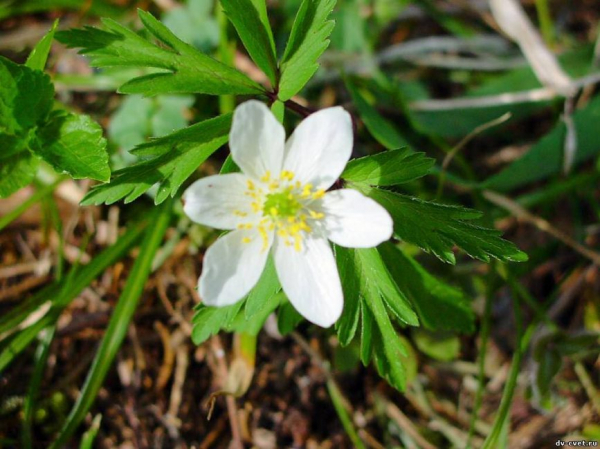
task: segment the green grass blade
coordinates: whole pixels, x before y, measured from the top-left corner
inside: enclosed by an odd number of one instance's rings
[[[91,427],[84,434],[80,445],[80,449],[93,449],[93,444],[96,437],[100,428],[101,421],[103,416],[99,414],[94,417]]]
[[[0,317],[0,336],[1,336],[12,331],[38,308],[47,301],[57,296],[61,290],[61,286],[56,283],[54,283],[45,287],[30,298],[22,302]]]
[[[163,238],[171,217],[172,200],[168,200],[158,207],[152,221],[153,225],[149,228],[144,238],[140,253],[133,266],[123,292],[112,315],[109,325],[78,398],[51,449],[56,449],[64,447],[81,422],[93,403],[100,388],[125,336],[146,282],[151,272],[152,262]]]
[[[523,319],[521,309],[521,303],[516,292],[513,291],[513,307],[515,319],[517,335],[517,345],[513,358],[507,382],[505,386],[498,411],[494,421],[492,429],[483,444],[482,449],[492,449],[498,447],[498,440],[504,428],[508,425],[509,414],[520,368],[522,358],[527,348],[536,328],[536,323],[529,326],[524,334],[523,331]]]
[[[358,449],[366,449],[366,447],[360,438],[349,413],[344,404],[344,398],[337,385],[331,378],[327,382],[327,389],[337,414],[344,428],[354,447]]]
[[[2,373],[5,368],[10,365],[15,358],[26,348],[29,346],[39,333],[46,327],[53,323],[59,316],[50,312],[38,321],[29,327],[23,330],[14,337],[3,350],[0,354],[0,373]]]
[[[55,334],[56,326],[50,326],[41,337],[38,347],[34,356],[34,370],[30,382],[27,395],[24,402],[21,440],[23,447],[28,449],[32,447],[33,440],[32,433],[32,428],[33,420],[40,388],[47,362],[50,346]]]

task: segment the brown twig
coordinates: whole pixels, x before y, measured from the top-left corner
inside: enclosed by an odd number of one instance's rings
[[[225,397],[232,435],[231,449],[243,449],[244,447],[241,432],[241,428],[235,398],[230,395],[226,395]],[[220,377],[224,382],[228,376],[228,370],[225,358],[225,353],[219,337],[214,335],[211,339],[212,350],[215,356],[220,373]]]

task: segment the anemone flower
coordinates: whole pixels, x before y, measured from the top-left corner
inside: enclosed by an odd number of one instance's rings
[[[215,228],[232,231],[220,237],[206,252],[199,282],[199,293],[204,303],[210,306],[225,306],[233,304],[244,298],[257,283],[271,253],[282,289],[296,310],[309,321],[323,327],[329,327],[340,317],[343,307],[343,292],[333,252],[328,240],[343,247],[364,248],[376,246],[392,237],[393,222],[387,211],[375,201],[352,189],[328,190],[340,176],[351,155],[353,144],[351,116],[341,107],[326,108],[304,119],[286,142],[284,128],[264,104],[257,101],[247,101],[235,109],[229,141],[232,157],[242,172],[204,177],[192,184],[184,194],[184,211],[195,222]]]

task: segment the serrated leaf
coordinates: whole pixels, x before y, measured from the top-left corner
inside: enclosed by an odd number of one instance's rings
[[[148,96],[167,93],[200,93],[216,95],[225,94],[256,94],[265,91],[262,87],[240,72],[200,52],[190,45],[177,38],[169,29],[150,14],[140,10],[139,16],[147,31],[160,42],[161,46],[157,45],[110,19],[103,19],[103,29],[88,27],[60,32],[55,37],[71,48],[81,47],[80,53],[89,55],[93,66],[100,67],[120,66],[125,67],[144,67],[164,70],[158,73],[153,73],[132,79],[120,87],[120,92],[132,94],[139,93]]]
[[[104,203],[111,204],[122,199],[127,203],[132,202],[158,182],[159,188],[154,203],[159,204],[169,196],[174,196],[183,183],[205,160],[228,140],[228,134],[231,124],[231,114],[226,114],[191,126],[166,136],[138,146],[132,153],[141,156],[149,156],[154,158],[136,164],[130,167],[114,172],[110,183],[97,186],[92,189],[82,201],[82,205],[99,204]]]
[[[328,19],[336,3],[336,0],[303,0],[295,19],[280,65],[281,76],[279,85],[278,98],[282,101],[288,100],[300,91],[315,73],[319,66],[318,59],[329,45],[329,38],[334,26],[334,22]]]
[[[374,313],[374,317],[373,321],[377,324],[377,328],[373,329],[372,344],[373,349],[372,360],[380,376],[387,380],[388,383],[400,391],[404,391],[406,384],[406,371],[403,364],[403,358],[408,356],[406,350],[400,338],[393,330],[391,324],[382,329]],[[382,314],[382,318],[389,322],[389,317]]]
[[[418,325],[418,318],[390,276],[375,248],[363,249],[349,249],[336,247],[336,256],[340,278],[346,280],[343,284],[345,303],[351,305],[347,310],[345,306],[341,320],[349,323],[347,335],[342,335],[346,344],[353,340],[349,337],[355,334],[355,324],[357,309],[352,303],[360,303],[360,312],[362,317],[361,360],[366,364],[369,360],[373,359],[380,375],[385,378],[395,387],[401,390],[405,387],[405,376],[400,354],[407,356],[406,352],[391,321],[390,313],[401,322],[411,325]],[[338,333],[345,328],[341,326],[337,327]],[[358,281],[346,282],[350,279]],[[350,314],[349,318],[343,315]]]
[[[391,123],[377,112],[377,111],[367,100],[361,91],[352,79],[345,79],[346,85],[349,92],[361,118],[371,135],[381,144],[388,149],[392,150],[407,146],[408,143]]]
[[[35,126],[43,122],[52,108],[54,93],[54,89],[49,76],[38,70],[33,70],[28,67],[16,64],[0,55],[0,132],[15,136],[23,134]]]
[[[34,178],[39,160],[28,151],[24,150],[7,157],[0,158],[0,198],[6,198],[21,188],[29,184]]]
[[[52,28],[48,32],[36,45],[31,52],[25,64],[29,68],[42,71],[44,70],[54,37],[59,21],[57,18],[53,24]]]
[[[193,328],[192,333],[192,341],[197,345],[202,343],[212,336],[217,334],[220,330],[228,327],[236,317],[241,309],[244,302],[240,301],[237,303],[229,306],[221,307],[211,307],[201,304],[196,307],[192,323]]]
[[[106,140],[103,136],[102,128],[88,116],[61,112],[53,114],[47,122],[37,130],[34,142],[31,146],[33,152],[48,163],[59,173],[66,173],[76,179],[84,179],[88,178],[106,182],[110,179],[110,169],[108,163],[108,154],[106,150]]]
[[[430,171],[434,164],[434,159],[426,157],[424,153],[415,153],[407,149],[400,149],[398,150],[388,151],[350,161],[341,176],[345,180],[349,181],[381,186],[391,186],[409,182],[427,175]]]
[[[245,316],[247,320],[253,317],[266,307],[272,297],[278,293],[281,289],[281,288],[273,260],[272,256],[269,256],[264,270],[258,282],[248,295],[245,307]]]
[[[391,276],[399,288],[411,302],[415,309],[423,326],[431,331],[439,331],[443,330],[470,333],[474,331],[474,314],[467,300],[461,291],[441,281],[430,274],[414,259],[390,243],[383,243],[378,249]]]
[[[512,243],[501,238],[501,232],[496,230],[478,226],[468,222],[482,215],[477,211],[457,206],[444,205],[425,201],[386,190],[367,187],[363,184],[357,184],[353,186],[376,201],[388,210],[394,221],[394,234],[398,238],[414,244],[426,251],[432,253],[445,262],[454,264],[456,260],[452,250],[455,244],[472,257],[487,262],[492,258],[504,261],[513,261],[518,262],[527,260],[526,254],[522,252]]]
[[[239,36],[252,59],[264,72],[274,86],[277,80],[277,61],[274,43],[268,22],[261,20],[260,14],[252,0],[220,0],[225,13],[234,26]]]

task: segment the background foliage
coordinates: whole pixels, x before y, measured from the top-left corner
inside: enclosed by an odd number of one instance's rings
[[[328,0],[324,1],[194,0],[137,5],[109,1],[25,0],[0,6],[0,30],[10,43],[0,47],[0,174],[2,260],[0,267],[0,446],[61,447],[80,440],[82,447],[112,447],[126,441],[143,448],[160,441],[169,446],[248,444],[263,447],[317,444],[354,447],[537,447],[560,438],[598,439],[597,357],[600,297],[598,240],[600,149],[595,130],[600,108],[594,82],[598,79],[598,12],[589,4],[539,0],[527,10],[566,72],[580,83],[577,96],[566,100],[542,85],[517,47],[503,37],[484,3],[474,2]],[[343,316],[330,332],[307,326],[284,297],[271,261],[254,290],[239,304],[217,310],[199,304],[195,284],[204,250],[218,233],[190,223],[177,200],[185,185],[201,176],[238,170],[225,151],[234,105],[250,97],[265,100],[289,131],[309,112],[340,103],[353,114],[356,134],[355,155],[340,181],[380,202],[394,218],[394,240],[371,250],[334,249],[346,297]],[[204,421],[215,390],[230,396],[216,402],[213,421]],[[574,166],[565,174],[564,156],[574,144]]]

